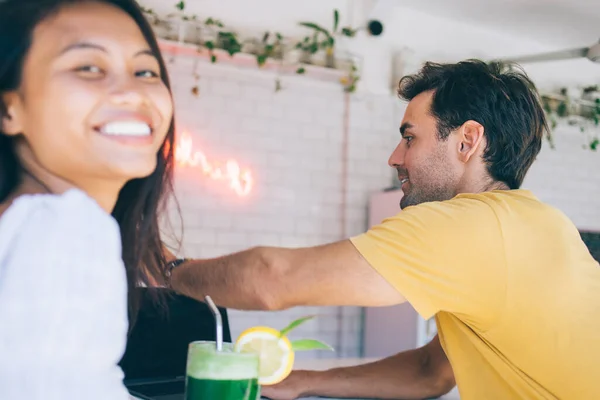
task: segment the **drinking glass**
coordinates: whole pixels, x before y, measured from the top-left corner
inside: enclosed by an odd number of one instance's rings
[[[230,400],[260,400],[260,387],[258,383],[259,369],[259,355],[252,353],[241,353],[235,352],[231,343],[223,343],[223,351],[217,351],[215,342],[207,341],[197,341],[189,343],[186,372],[186,400],[205,400],[209,399]]]

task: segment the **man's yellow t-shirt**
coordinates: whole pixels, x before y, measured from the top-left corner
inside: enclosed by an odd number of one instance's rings
[[[424,319],[436,317],[440,340],[453,368],[461,399],[600,399],[600,266],[591,256],[573,223],[558,210],[541,202],[528,190],[512,190],[459,195],[449,201],[425,203],[407,208],[361,235],[352,238],[352,242],[368,262],[408,300]]]

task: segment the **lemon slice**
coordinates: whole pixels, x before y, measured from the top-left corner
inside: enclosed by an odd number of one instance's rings
[[[260,354],[259,379],[259,384],[264,385],[273,385],[282,381],[291,373],[294,361],[294,353],[292,345],[286,336],[281,336],[279,331],[269,327],[263,327],[259,326],[248,329],[240,334],[234,346],[236,352],[251,352]]]

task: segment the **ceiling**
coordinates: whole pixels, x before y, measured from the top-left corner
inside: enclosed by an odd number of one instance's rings
[[[438,0],[399,0],[393,2],[434,15],[440,16],[469,24],[477,25],[500,31],[512,36],[519,36],[545,44],[557,49],[565,47],[579,47],[588,46],[600,40],[600,0]]]

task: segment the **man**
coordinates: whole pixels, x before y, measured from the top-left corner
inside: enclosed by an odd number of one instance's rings
[[[435,316],[441,345],[449,361],[462,399],[569,399],[600,398],[598,340],[600,304],[600,268],[583,243],[575,226],[559,211],[539,201],[530,191],[519,189],[528,170],[540,150],[547,124],[534,87],[524,74],[500,71],[500,67],[475,60],[445,65],[426,63],[418,74],[401,79],[398,95],[409,102],[400,129],[402,139],[388,161],[397,170],[404,194],[401,202],[402,212],[352,239],[310,248],[290,249],[259,247],[215,259],[189,261],[172,270],[172,286],[176,290],[200,299],[207,292],[222,306],[244,309],[278,310],[301,305],[337,305],[386,306],[408,301],[426,319]],[[398,379],[384,374],[372,374],[370,384],[377,387]]]

